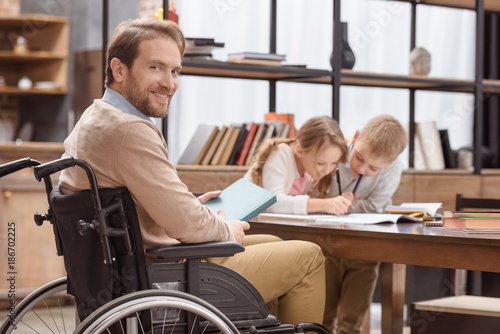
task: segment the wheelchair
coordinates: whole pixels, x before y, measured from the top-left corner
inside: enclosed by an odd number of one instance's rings
[[[0,177],[27,167],[34,167],[35,178],[45,183],[49,206],[46,214],[35,213],[35,222],[39,225],[48,220],[53,227],[58,256],[63,256],[68,278],[59,279],[40,288],[27,297],[17,306],[14,319],[8,317],[2,325],[0,333],[27,333],[31,327],[23,321],[26,314],[32,311],[36,313],[36,305],[65,292],[74,297],[75,324],[58,324],[52,311],[47,320],[41,320],[48,328],[54,324],[54,333],[66,332],[83,333],[244,333],[274,333],[279,334],[311,332],[330,334],[327,329],[316,323],[303,323],[296,326],[281,323],[269,311],[258,291],[243,277],[227,267],[201,261],[205,257],[231,256],[245,249],[242,245],[232,242],[215,242],[195,244],[163,245],[150,248],[146,252],[164,262],[153,264],[146,268],[140,229],[133,199],[126,188],[99,189],[92,169],[85,161],[68,157],[44,164],[28,158],[0,166]],[[62,193],[59,187],[52,187],[51,175],[64,169],[76,166],[82,168],[88,178],[90,189],[66,195]]]

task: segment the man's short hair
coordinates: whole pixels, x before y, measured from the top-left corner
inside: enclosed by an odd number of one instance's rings
[[[131,68],[137,56],[138,48],[141,41],[145,40],[149,40],[157,38],[170,38],[175,41],[179,49],[181,56],[185,53],[185,38],[179,26],[174,22],[166,20],[160,20],[153,18],[143,18],[141,19],[128,20],[119,24],[116,29],[107,49],[106,62],[106,74],[105,85],[108,86],[114,82],[113,74],[110,66],[110,62],[113,58],[117,58],[127,66],[127,68]]]
[[[406,131],[402,125],[393,117],[389,115],[383,115],[372,118],[361,131],[357,140],[363,142],[369,146],[374,156],[378,157],[385,158],[389,161],[393,161],[402,153],[406,146],[408,139]]]

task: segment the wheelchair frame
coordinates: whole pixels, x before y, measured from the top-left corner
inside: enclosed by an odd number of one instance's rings
[[[196,278],[187,280],[187,292],[159,289],[146,289],[135,287],[100,307],[82,321],[76,329],[74,333],[98,333],[105,330],[119,318],[126,317],[126,333],[146,333],[138,319],[144,315],[146,309],[156,309],[166,307],[171,307],[188,312],[183,329],[190,329],[191,333],[200,332],[201,318],[210,321],[211,325],[203,328],[204,332],[207,328],[227,334],[241,332],[230,319],[217,308],[208,302],[198,297],[199,287],[200,258],[207,257],[207,248],[205,244],[185,244],[178,247],[160,246],[149,249],[147,253],[152,253],[163,259],[186,259],[185,269]],[[28,158],[0,166],[0,177],[4,176],[27,167],[34,167],[35,178],[39,181],[44,180],[49,203],[47,215],[35,214],[35,223],[40,226],[46,219],[53,224],[58,256],[63,254],[63,248],[57,225],[54,219],[50,195],[53,191],[50,175],[66,168],[78,166],[86,172],[90,186],[90,192],[95,213],[93,222],[79,221],[78,232],[83,235],[92,230],[98,231],[104,264],[109,265],[115,261],[113,250],[110,246],[110,238],[122,238],[127,251],[131,252],[133,247],[125,219],[123,205],[120,203],[102,207],[96,178],[91,167],[85,161],[69,157],[43,164]],[[16,308],[16,319],[12,322],[8,317],[0,329],[0,334],[10,333],[18,322],[40,300],[67,289],[67,278],[61,278],[38,289],[23,300]],[[253,334],[261,332],[278,333],[289,333],[310,331],[325,334],[330,334],[323,326],[311,323],[305,323],[298,326],[277,323],[276,327],[259,329],[250,324],[245,331]],[[208,254],[208,256],[231,256],[242,250],[242,246],[235,243],[219,243],[221,247],[216,254]],[[108,216],[116,211],[121,218],[121,227],[111,227],[108,222]],[[150,333],[156,333],[152,314],[150,310]],[[165,318],[168,312],[164,310]],[[133,291],[138,288],[142,291]]]

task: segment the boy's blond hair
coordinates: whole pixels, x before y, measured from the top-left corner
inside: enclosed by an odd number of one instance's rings
[[[389,161],[393,161],[402,153],[406,146],[408,139],[406,131],[400,123],[393,117],[389,115],[383,115],[372,118],[361,131],[357,140],[363,142],[369,146],[374,156],[378,157],[385,158]]]

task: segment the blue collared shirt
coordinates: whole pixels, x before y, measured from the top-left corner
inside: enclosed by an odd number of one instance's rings
[[[125,113],[136,116],[142,119],[150,121],[156,125],[155,119],[147,116],[140,111],[133,105],[122,95],[114,90],[108,87],[106,88],[102,99]]]

